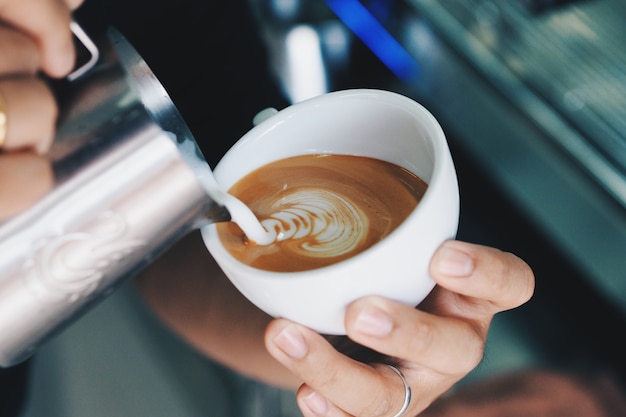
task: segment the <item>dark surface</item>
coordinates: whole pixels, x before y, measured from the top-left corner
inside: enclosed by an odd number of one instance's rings
[[[26,361],[11,368],[0,368],[0,417],[9,417],[18,416],[21,409],[24,405],[27,399],[27,388],[30,365],[30,361]]]
[[[254,115],[266,107],[284,108],[287,104],[269,73],[265,50],[246,1],[211,2],[203,0],[156,1],[140,0],[126,1],[112,0],[87,2],[77,11],[77,19],[94,38],[101,38],[108,26],[113,26],[121,32],[137,50],[166,89],[193,133],[207,160],[213,166],[236,140],[251,128]]]

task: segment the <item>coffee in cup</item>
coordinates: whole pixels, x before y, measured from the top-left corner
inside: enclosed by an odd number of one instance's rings
[[[323,267],[342,261],[366,250],[389,234],[408,217],[424,194],[427,184],[413,173],[397,165],[378,159],[351,155],[311,154],[282,159],[268,164],[250,173],[233,185],[228,192],[247,205],[272,235],[274,243],[269,245],[260,245],[248,238],[236,223],[219,223],[217,229],[222,243],[234,258],[252,267],[275,272],[296,272]]]
[[[322,174],[301,172],[297,164],[339,161],[335,166],[365,168],[370,161],[374,166],[353,175],[361,185],[357,195],[391,201],[406,198],[406,189],[388,193],[388,185],[376,185],[385,169],[394,172],[397,167],[420,179],[427,185],[418,203],[412,202],[406,206],[379,240],[364,249],[325,266],[300,259],[274,262],[278,267],[267,268],[268,258],[258,258],[262,265],[254,266],[233,256],[225,243],[222,229],[229,226],[212,224],[201,228],[204,242],[217,263],[237,289],[261,310],[274,317],[283,317],[305,325],[323,334],[345,335],[344,321],[346,308],[352,301],[367,295],[378,295],[412,306],[418,305],[430,292],[435,284],[429,273],[430,260],[438,246],[446,239],[454,238],[458,226],[459,198],[456,174],[444,133],[434,117],[422,106],[409,98],[392,92],[366,89],[333,92],[291,105],[258,124],[239,140],[223,157],[212,172],[220,189],[230,190],[252,207],[259,200],[276,198],[274,187],[280,189],[294,177],[303,176],[313,185],[322,183]],[[262,183],[258,174],[272,166],[280,168],[269,185]],[[340,187],[348,190],[356,183],[340,180],[326,190],[336,198]],[[317,197],[305,210],[314,214],[319,201]],[[237,184],[251,179],[240,194]],[[361,203],[352,202],[342,209],[358,208]],[[296,263],[306,264],[302,270],[291,270]],[[338,228],[329,230],[331,235],[346,232]],[[269,244],[266,249],[282,250],[279,245]],[[241,235],[235,233],[237,244],[242,244]],[[296,163],[287,171],[283,165]],[[284,244],[298,239],[283,239]],[[403,206],[394,202],[391,207]],[[353,221],[357,226],[365,222]]]

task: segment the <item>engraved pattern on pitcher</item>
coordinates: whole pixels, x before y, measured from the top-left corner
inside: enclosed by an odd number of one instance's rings
[[[34,256],[23,265],[26,285],[37,295],[47,300],[59,302],[75,302],[92,294],[100,285],[112,269],[123,267],[123,263],[134,262],[129,256],[137,249],[146,245],[145,241],[128,236],[131,228],[121,214],[111,211],[107,211],[98,216],[86,230],[62,234],[46,238],[35,252]]]

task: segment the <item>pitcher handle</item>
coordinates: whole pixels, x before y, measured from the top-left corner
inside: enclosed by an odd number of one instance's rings
[[[99,51],[96,45],[77,22],[73,21],[70,24],[70,28],[74,35],[85,48],[88,52],[90,56],[87,62],[73,70],[66,78],[70,81],[74,81],[92,68],[97,62],[99,58]]]

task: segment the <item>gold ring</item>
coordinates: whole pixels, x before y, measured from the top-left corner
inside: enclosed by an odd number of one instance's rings
[[[7,121],[6,106],[2,95],[0,92],[0,149],[3,146],[6,139],[7,129]]]

